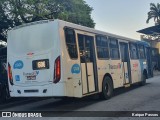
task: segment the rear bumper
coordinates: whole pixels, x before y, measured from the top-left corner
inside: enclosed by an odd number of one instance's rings
[[[66,95],[65,91],[65,87],[64,83],[58,83],[56,84],[52,84],[37,86],[15,86],[17,85],[10,86],[10,96],[13,97],[49,97],[60,96],[64,96]]]

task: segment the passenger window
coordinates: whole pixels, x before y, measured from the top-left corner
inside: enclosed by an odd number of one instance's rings
[[[97,55],[99,59],[108,59],[109,57],[108,43],[108,39],[106,37],[98,35],[97,37],[96,35],[96,43],[97,51]]]
[[[158,52],[157,48],[152,48],[152,57],[157,57],[158,53]]]
[[[71,59],[77,59],[78,57],[77,51],[77,47],[76,42],[75,33],[73,29],[65,28],[65,38],[68,51],[69,55]]]
[[[130,55],[131,59],[138,59],[137,49],[137,45],[133,43],[130,43]]]
[[[139,58],[141,59],[145,59],[146,58],[145,55],[144,46],[142,45],[138,45]]]
[[[115,38],[110,38],[112,37],[109,38],[110,42],[110,55],[112,59],[119,59],[120,57],[119,53],[119,49],[118,40]]]

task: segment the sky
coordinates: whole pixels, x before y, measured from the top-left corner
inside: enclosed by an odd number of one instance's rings
[[[94,9],[91,14],[94,21],[96,23],[95,28],[95,29],[111,33],[122,36],[135,39],[140,40],[140,35],[142,34],[135,32],[137,31],[147,27],[154,26],[154,20],[151,19],[148,25],[146,22],[148,16],[147,14],[150,10],[150,3],[160,3],[160,0],[85,0],[88,5]]]

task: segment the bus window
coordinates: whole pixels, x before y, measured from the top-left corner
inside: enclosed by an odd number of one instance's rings
[[[96,43],[97,51],[97,55],[99,59],[108,59],[109,57],[108,43],[108,41],[106,37],[100,36],[96,36]]]
[[[139,58],[140,59],[145,59],[146,58],[145,55],[144,46],[142,45],[138,45]]]
[[[137,48],[136,44],[132,43],[130,43],[130,55],[131,59],[138,59]]]
[[[71,59],[77,59],[78,58],[77,49],[75,35],[75,33],[73,29],[66,28],[65,31],[65,35],[66,43],[69,55]]]
[[[157,70],[158,68],[158,49],[156,48],[152,48],[151,51],[151,56],[152,62],[153,70]]]
[[[110,40],[110,55],[112,59],[119,59],[120,58],[119,53],[118,40],[114,38],[109,38]]]
[[[158,49],[156,48],[152,48],[152,57],[156,57],[155,58],[158,56]]]

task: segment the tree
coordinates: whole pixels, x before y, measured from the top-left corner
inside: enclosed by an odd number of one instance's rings
[[[160,5],[158,2],[157,5],[153,3],[150,3],[150,11],[148,13],[148,20],[147,18],[146,23],[149,23],[149,20],[153,18],[155,22],[155,24],[160,24]]]
[[[6,35],[7,29],[11,27],[10,25],[12,25],[12,20],[8,19],[8,18],[3,9],[1,5],[0,6],[0,12],[1,10],[0,15],[0,40],[5,40],[6,39]]]
[[[6,31],[10,28],[26,23],[42,20],[51,19],[59,19],[89,27],[93,27],[92,28],[96,25],[91,17],[91,13],[93,9],[89,5],[88,6],[84,0],[1,0],[0,3],[0,38],[6,38]]]

